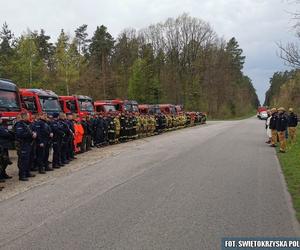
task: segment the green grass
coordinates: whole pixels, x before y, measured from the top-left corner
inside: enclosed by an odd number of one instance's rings
[[[293,203],[293,205],[296,211],[296,216],[299,222],[300,220],[300,127],[298,127],[297,132],[297,140],[295,144],[292,144],[288,142],[287,151],[285,154],[278,153],[278,148],[277,150],[277,154],[287,183],[288,189],[292,197]]]

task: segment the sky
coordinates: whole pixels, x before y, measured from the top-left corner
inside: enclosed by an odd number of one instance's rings
[[[287,0],[150,0],[58,0],[16,0],[12,1],[0,0],[1,11],[0,20],[0,25],[6,22],[17,37],[27,30],[38,30],[42,28],[55,40],[62,28],[71,35],[77,27],[87,23],[90,36],[97,26],[104,25],[108,27],[108,31],[115,37],[125,28],[134,28],[139,29],[155,23],[163,21],[169,17],[177,17],[183,13],[187,13],[194,17],[200,18],[210,23],[219,36],[227,40],[233,37],[237,39],[246,57],[246,61],[243,72],[251,78],[260,100],[263,103],[266,90],[269,86],[269,80],[274,72],[288,69],[278,55],[279,50],[276,43],[280,42],[285,43],[295,40],[293,27],[292,13],[298,6]]]

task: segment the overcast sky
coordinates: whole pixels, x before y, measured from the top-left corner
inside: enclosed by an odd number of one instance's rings
[[[16,0],[12,1],[0,0],[1,11],[0,18],[0,24],[7,22],[9,26],[17,36],[28,29],[35,30],[42,28],[55,39],[62,27],[72,35],[74,29],[83,24],[88,24],[91,36],[96,26],[103,24],[108,27],[109,32],[116,37],[122,29],[132,27],[138,29],[145,27],[150,24],[162,21],[169,17],[176,17],[184,12],[209,22],[218,34],[226,39],[236,37],[246,56],[246,62],[244,72],[252,79],[260,99],[263,103],[265,91],[269,88],[269,79],[275,71],[287,69],[277,55],[278,49],[275,42],[286,42],[294,39],[290,12],[297,7],[286,0],[109,0]]]

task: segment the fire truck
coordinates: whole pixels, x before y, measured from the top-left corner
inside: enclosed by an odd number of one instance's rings
[[[4,126],[11,130],[13,126],[14,121],[16,117],[22,110],[21,99],[20,101],[19,91],[18,87],[12,82],[9,80],[4,79],[0,79],[0,112],[3,123]]]
[[[51,114],[61,112],[61,108],[59,104],[58,97],[54,92],[50,90],[34,89],[20,89],[20,93],[21,99],[26,110],[32,114],[34,114],[42,112],[46,112],[47,114]]]
[[[95,112],[98,113],[102,113],[106,114],[110,112],[115,113],[116,113],[116,108],[114,104],[113,104],[111,100],[98,100],[100,101],[95,101],[94,104]]]
[[[151,105],[145,104],[140,104],[138,105],[139,113],[143,115],[149,114],[150,106]]]
[[[139,112],[138,103],[136,101],[132,100],[127,100],[115,99],[110,102],[115,106],[116,110],[120,112],[124,112],[126,111],[132,113],[137,113]]]
[[[177,114],[177,111],[175,105],[171,104],[159,104],[159,107],[162,113],[166,114],[175,115]]]
[[[79,118],[87,115],[88,114],[93,114],[94,112],[94,107],[92,98],[87,96],[79,95],[74,95],[72,96],[59,96],[59,102],[62,109],[64,113],[73,113],[78,114]]]

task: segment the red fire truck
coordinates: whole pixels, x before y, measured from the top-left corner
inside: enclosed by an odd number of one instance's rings
[[[59,96],[59,102],[63,112],[68,113],[73,113],[78,114],[79,117],[85,116],[88,114],[93,114],[94,112],[94,107],[92,98],[87,96],[79,95],[75,95],[71,96]]]
[[[32,114],[43,112],[50,114],[61,112],[61,109],[59,104],[58,97],[54,92],[50,90],[34,89],[20,89],[20,91],[21,99],[23,103],[25,108]]]
[[[144,115],[149,114],[150,106],[151,105],[145,104],[140,104],[138,105],[139,113]]]
[[[177,111],[175,105],[171,104],[159,104],[159,107],[162,113],[167,114],[176,115],[177,113]]]
[[[117,112],[116,111],[116,108],[114,104],[113,104],[111,100],[98,100],[100,101],[95,101],[94,104],[95,112],[98,113],[102,113],[106,114],[110,112],[113,113]]]
[[[9,80],[4,79],[0,79],[0,112],[3,123],[8,129],[12,129],[14,121],[16,117],[22,110],[21,102],[19,94],[19,90],[15,84]]]
[[[127,112],[133,113],[137,113],[139,112],[138,103],[136,101],[132,100],[124,100],[124,101],[120,99],[113,99],[115,100],[111,100],[111,102],[115,107],[117,111],[122,112],[129,111]]]

